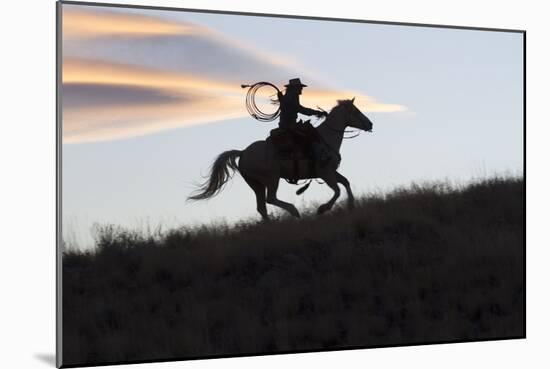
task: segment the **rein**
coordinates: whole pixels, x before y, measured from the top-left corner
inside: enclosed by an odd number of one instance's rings
[[[327,124],[326,127],[333,132],[342,133],[343,135],[343,139],[352,139],[359,136],[361,134],[361,130],[360,129],[352,130],[346,130],[345,128],[342,130],[336,129]],[[354,134],[351,136],[344,136],[344,135],[348,133]]]
[[[360,135],[361,131],[360,129],[352,130],[346,130],[346,128],[342,129],[343,130],[332,128],[327,122],[326,127],[333,132],[342,133],[343,139],[352,139],[357,137]],[[354,135],[346,137],[345,134],[348,133],[355,133]],[[326,111],[318,107],[318,109],[319,109],[326,112]]]

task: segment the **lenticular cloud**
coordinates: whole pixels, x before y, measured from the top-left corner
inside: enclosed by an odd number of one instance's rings
[[[404,106],[382,103],[359,92],[327,87],[319,78],[300,71],[299,61],[259,50],[239,40],[230,38],[212,29],[195,23],[163,18],[160,11],[153,16],[126,9],[104,11],[75,9],[66,5],[63,15],[63,75],[62,79],[63,143],[77,143],[121,139],[172,129],[248,116],[244,105],[244,93],[239,84],[267,79],[281,86],[290,78],[298,75],[313,85],[304,96],[303,103],[330,109],[338,99],[356,97],[356,106],[367,111],[391,112],[404,110]]]

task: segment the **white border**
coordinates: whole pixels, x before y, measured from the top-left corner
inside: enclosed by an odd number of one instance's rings
[[[342,0],[332,2],[279,0],[267,2],[245,0],[149,1],[130,0],[133,4],[346,18],[500,28],[527,29],[527,87],[528,259],[528,315],[527,340],[441,345],[209,360],[139,365],[144,368],[203,368],[216,367],[233,368],[366,367],[448,368],[483,367],[513,368],[524,367],[548,367],[549,361],[545,351],[550,333],[548,288],[545,282],[548,278],[549,247],[546,217],[550,185],[547,174],[548,106],[548,27],[542,2],[529,1],[517,2],[468,0],[456,1],[364,1]],[[55,130],[55,4],[53,0],[35,0],[5,3],[1,12],[2,62],[2,105],[0,145],[2,179],[0,206],[2,213],[2,247],[0,288],[2,292],[1,335],[3,346],[2,367],[19,368],[52,367],[55,347]]]

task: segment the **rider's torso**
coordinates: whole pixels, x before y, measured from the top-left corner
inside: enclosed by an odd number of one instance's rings
[[[285,129],[291,128],[292,126],[296,124],[300,104],[298,95],[288,95],[286,94],[282,96],[282,99],[279,99],[280,103],[280,110],[281,108],[279,127]]]

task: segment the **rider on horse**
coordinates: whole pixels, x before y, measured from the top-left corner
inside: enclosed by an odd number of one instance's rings
[[[291,134],[295,143],[299,146],[304,148],[306,152],[308,152],[311,159],[315,161],[320,159],[321,145],[320,139],[315,129],[307,122],[300,125],[297,121],[298,113],[310,116],[314,115],[318,117],[326,117],[327,113],[324,111],[312,109],[302,106],[299,100],[299,96],[302,92],[303,87],[307,87],[307,85],[301,83],[299,78],[289,79],[289,83],[285,85],[286,91],[284,95],[280,92],[277,94],[280,105],[280,117],[279,128],[283,129]]]
[[[278,97],[281,111],[280,118],[279,127],[283,129],[287,129],[291,130],[296,127],[298,113],[310,116],[314,115],[319,117],[326,116],[326,112],[304,107],[300,104],[299,96],[302,92],[303,87],[307,87],[307,85],[301,83],[300,78],[296,78],[289,80],[289,83],[285,85],[286,91],[284,95],[280,92],[278,92]]]

